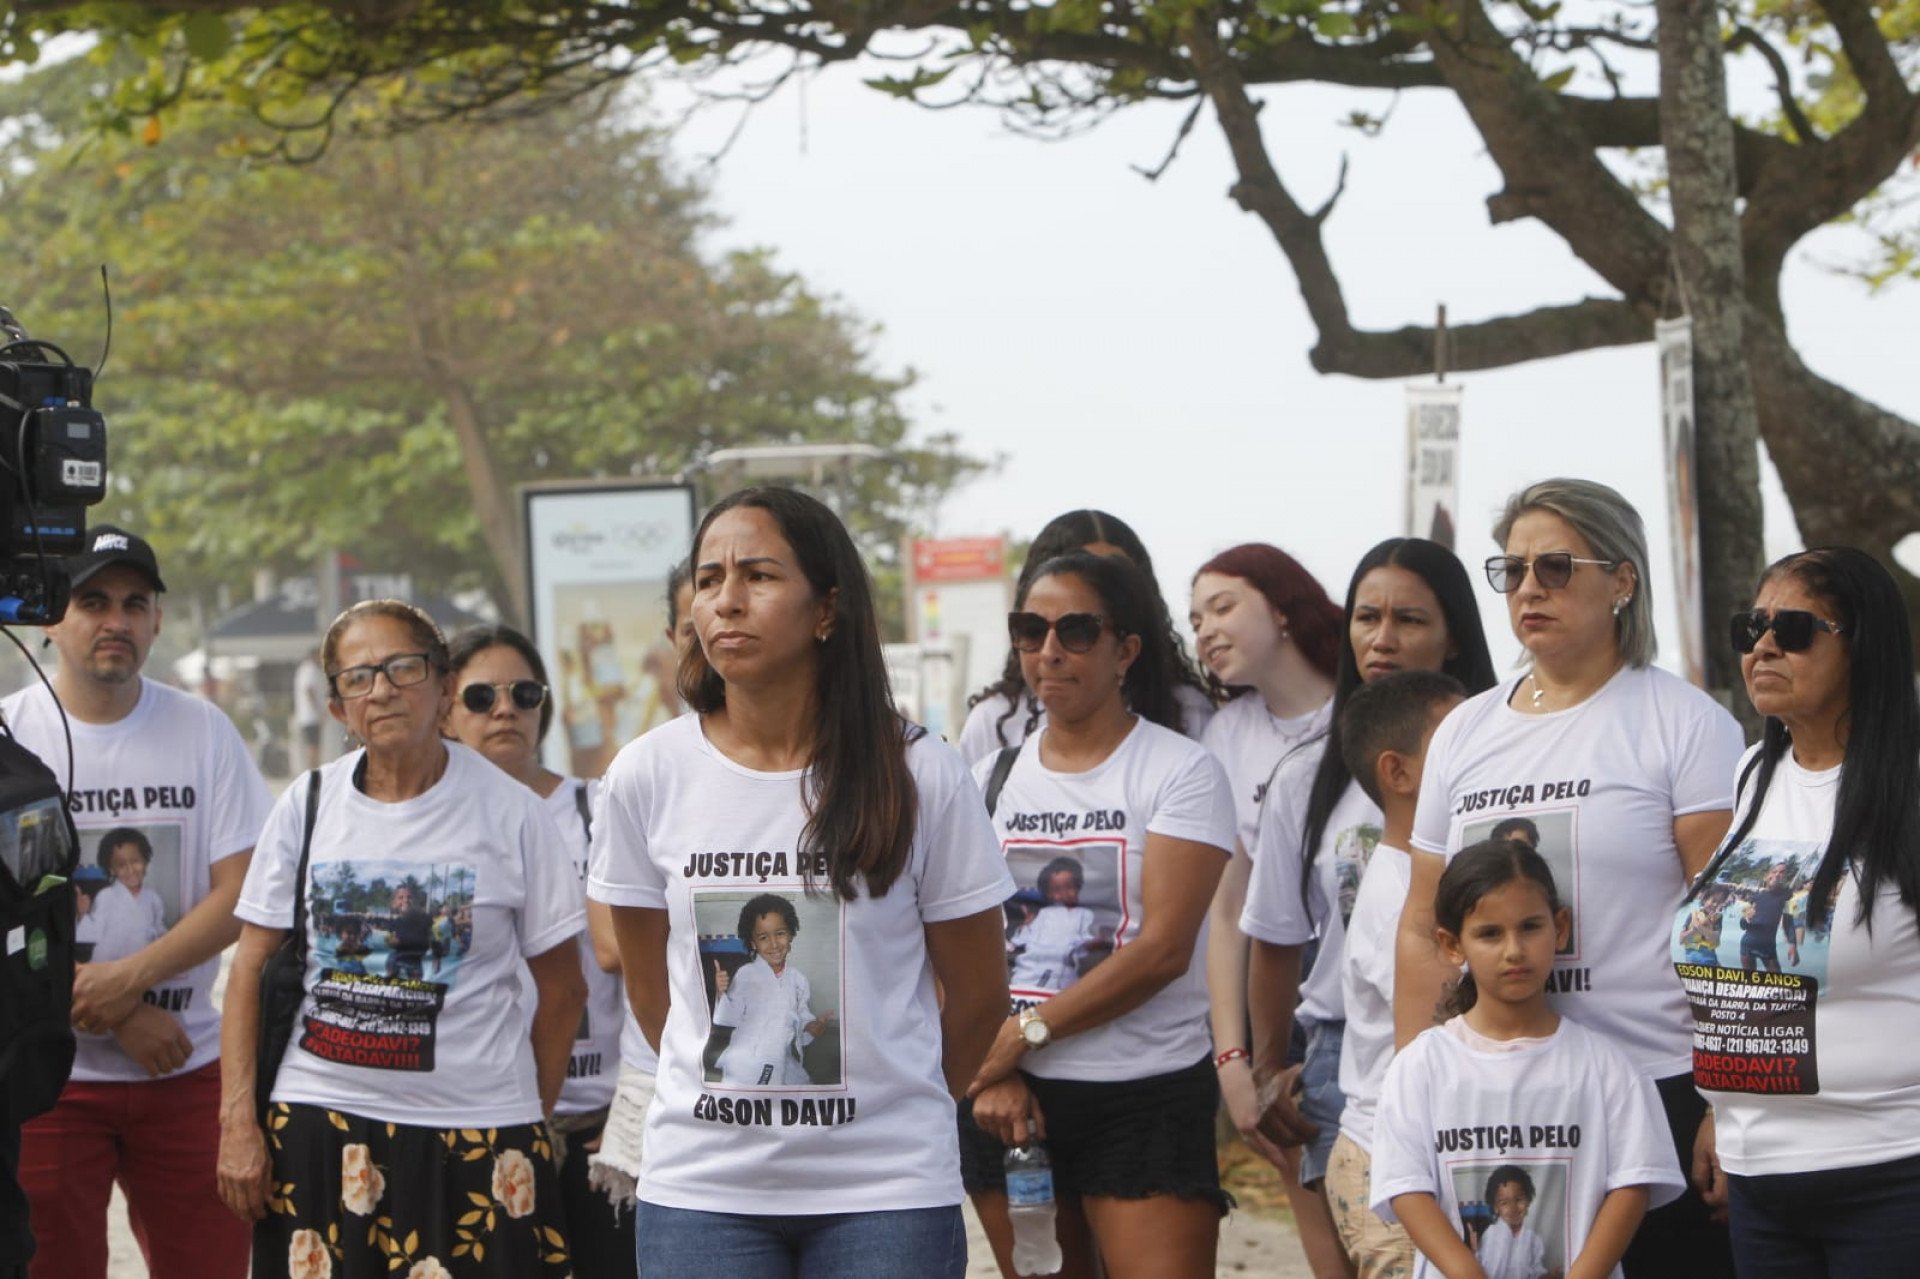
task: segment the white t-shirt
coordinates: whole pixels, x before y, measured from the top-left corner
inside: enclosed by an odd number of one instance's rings
[[[1778,763],[1754,828],[1673,919],[1673,957],[1693,1006],[1695,1083],[1715,1108],[1718,1157],[1731,1174],[1761,1175],[1874,1165],[1920,1154],[1920,936],[1913,908],[1903,903],[1894,884],[1883,885],[1873,913],[1871,934],[1857,922],[1860,884],[1852,871],[1841,876],[1830,915],[1810,906],[1808,892],[1832,832],[1842,768],[1810,773],[1787,751]]]
[[[1540,1239],[1543,1266],[1564,1272],[1581,1251],[1606,1194],[1623,1187],[1647,1186],[1650,1209],[1676,1199],[1684,1186],[1656,1087],[1614,1045],[1571,1019],[1562,1019],[1556,1033],[1516,1051],[1486,1052],[1467,1045],[1449,1024],[1425,1030],[1397,1056],[1387,1071],[1372,1147],[1371,1207],[1384,1221],[1396,1222],[1391,1202],[1398,1194],[1433,1194],[1446,1218],[1478,1233],[1483,1267],[1522,1260],[1533,1251],[1524,1238],[1492,1239],[1498,1232],[1513,1236],[1513,1226],[1491,1215],[1500,1186],[1524,1178],[1533,1188],[1522,1228]],[[1416,1279],[1440,1274],[1423,1255],[1417,1254]]]
[[[94,958],[102,961],[131,954],[153,938],[156,918],[162,931],[173,926],[211,891],[210,864],[253,848],[272,798],[236,728],[213,703],[143,677],[138,701],[129,715],[109,725],[70,720],[73,745],[73,790],[68,803],[80,837],[81,861],[97,861],[103,840],[123,830],[139,835],[152,850],[138,898],[116,884],[98,893],[93,910],[102,912]],[[162,982],[145,999],[177,1016],[193,1048],[178,1074],[204,1067],[219,1056],[219,1013],[211,994],[220,963],[217,955]],[[41,759],[65,784],[68,756],[58,708],[44,686],[34,685],[0,701],[0,711],[16,739]],[[151,1076],[123,1052],[111,1034],[78,1034],[72,1079],[82,1082],[146,1082]]]
[[[1691,1017],[1669,955],[1668,926],[1685,890],[1685,876],[1672,831],[1677,816],[1732,808],[1732,779],[1743,741],[1736,721],[1704,692],[1658,668],[1624,668],[1581,705],[1545,715],[1523,714],[1508,704],[1517,682],[1496,686],[1453,709],[1434,733],[1426,757],[1413,838],[1415,851],[1447,856],[1489,837],[1510,818],[1538,831],[1539,851],[1553,872],[1561,901],[1573,911],[1572,935],[1548,985],[1555,1010],[1577,1019],[1626,1051],[1637,1067],[1659,1079],[1687,1073],[1691,1065]]]
[[[1310,788],[1327,744],[1324,737],[1284,758],[1268,790],[1240,928],[1251,937],[1274,945],[1298,946],[1318,937],[1321,941],[1311,970],[1302,984],[1297,1015],[1304,1028],[1345,1019],[1341,977],[1346,930],[1361,880],[1382,831],[1383,815],[1356,783],[1350,782],[1335,805],[1316,848],[1312,876],[1302,894],[1302,846]]]
[[[1226,769],[1232,786],[1239,844],[1251,857],[1256,849],[1256,832],[1262,809],[1262,801],[1281,761],[1291,752],[1325,733],[1331,720],[1332,698],[1305,715],[1285,720],[1272,714],[1259,694],[1251,691],[1224,703],[1208,723],[1200,739]]]
[[[611,1103],[617,1082],[623,1025],[630,1017],[620,974],[604,972],[596,960],[590,938],[584,931],[578,939],[581,966],[589,994],[570,1057],[567,1075],[555,1109],[562,1115],[588,1113]],[[586,824],[582,819],[579,796],[584,791],[591,806],[600,782],[567,777],[543,802],[567,849],[583,910],[588,866],[589,838]]]
[[[1346,1024],[1342,1041],[1338,1079],[1346,1103],[1339,1120],[1340,1131],[1364,1150],[1372,1151],[1375,1116],[1386,1072],[1394,1054],[1393,986],[1398,925],[1410,884],[1411,858],[1404,850],[1378,843],[1364,873],[1347,927],[1340,977]]]
[[[310,658],[296,666],[293,684],[293,723],[299,728],[318,727],[324,723],[324,709],[328,696],[328,686],[324,670],[319,662]]]
[[[1008,747],[1020,746],[1026,737],[1028,719],[1037,709],[1038,717],[1034,726],[1035,733],[1045,723],[1046,711],[1036,700],[1024,695],[1017,709],[1001,724],[1001,717],[1008,712],[1009,700],[1004,693],[994,693],[984,698],[970,709],[956,744],[964,760],[970,767]],[[1206,727],[1216,712],[1214,706],[1202,692],[1190,685],[1180,683],[1174,690],[1182,715],[1182,734],[1196,741],[1202,740]]]
[[[1024,744],[999,797],[993,822],[1017,889],[1006,902],[1010,975],[1013,1010],[1039,1005],[1137,937],[1144,916],[1141,891],[1148,834],[1208,844],[1230,855],[1235,836],[1232,797],[1225,770],[1205,747],[1148,721],[1136,718],[1134,728],[1104,762],[1082,773],[1051,771],[1039,760],[1044,731]],[[1139,1079],[1191,1067],[1210,1052],[1204,923],[1185,973],[1129,1013],[1025,1055],[1021,1069],[1041,1078],[1104,1081]],[[1092,916],[1093,934],[1064,965],[1055,946],[1037,963],[1029,963],[1020,938],[1078,932],[1082,913]],[[975,766],[976,780],[984,780],[993,767],[991,758]]]
[[[309,857],[307,994],[271,1096],[276,1101],[325,1106],[388,1122],[428,1127],[510,1125],[541,1118],[528,1021],[535,993],[522,961],[570,942],[584,927],[584,909],[563,839],[538,795],[462,744],[447,741],[448,761],[442,777],[420,796],[392,804],[374,800],[353,784],[364,750],[326,764]],[[308,784],[303,776],[284,792],[266,823],[235,914],[270,930],[291,928]]]
[[[607,772],[588,892],[608,904],[667,910],[670,998],[654,1101],[648,1113],[639,1198],[677,1208],[795,1214],[948,1206],[962,1198],[954,1107],[943,1080],[938,1002],[924,928],[993,909],[1011,891],[978,792],[952,748],[923,734],[906,752],[919,794],[916,833],[908,865],[884,896],[838,900],[818,865],[817,895],[808,896],[795,843],[803,828],[805,771],[759,772],[732,761],[706,740],[698,714],[688,714],[625,746]],[[728,1083],[719,1058],[797,1013],[779,988],[741,976],[762,960],[747,948],[769,914],[786,937],[785,969],[805,976],[809,1011],[826,1022],[807,1044],[787,1037],[765,1085]],[[735,988],[716,999],[716,970],[727,972]]]

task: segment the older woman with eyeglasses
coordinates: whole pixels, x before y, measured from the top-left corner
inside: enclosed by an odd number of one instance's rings
[[[482,625],[456,634],[450,645],[450,667],[456,694],[443,726],[447,735],[485,756],[507,774],[541,797],[567,848],[579,900],[584,907],[592,805],[599,783],[555,773],[542,765],[539,750],[554,717],[543,657],[526,635],[503,625]],[[613,1279],[636,1274],[633,1209],[617,1206],[589,1186],[589,1157],[599,1144],[615,1094],[627,1006],[620,974],[603,969],[585,932],[578,939],[579,961],[588,994],[585,1014],[579,1021],[563,1086],[553,1113],[553,1126],[567,1137],[560,1174],[567,1235],[576,1272]]]
[[[373,600],[350,607],[330,626],[322,648],[332,714],[363,747],[294,782],[269,816],[235,911],[244,924],[224,1004],[220,1173],[222,1199],[255,1227],[254,1272],[310,1279],[331,1274],[562,1276],[572,1272],[545,1117],[557,1102],[585,995],[576,940],[585,925],[580,888],[557,829],[530,788],[513,784],[483,755],[440,736],[453,694],[448,647],[430,618],[399,600]],[[256,1111],[260,984],[265,963],[297,920],[305,937],[304,996],[263,1116]]]
[[[1411,883],[1399,938],[1395,996],[1396,1039],[1402,1046],[1432,1021],[1447,972],[1433,942],[1433,897],[1446,859],[1526,818],[1573,914],[1573,930],[1547,987],[1556,1010],[1614,1041],[1659,1087],[1682,1166],[1690,1162],[1705,1110],[1693,1083],[1692,1034],[1686,996],[1668,958],[1668,925],[1689,883],[1706,864],[1731,822],[1732,769],[1744,744],[1736,721],[1707,694],[1650,664],[1656,650],[1641,517],[1616,491],[1586,480],[1552,479],[1528,486],[1511,497],[1493,531],[1504,551],[1485,564],[1490,584],[1504,596],[1528,669],[1456,708],[1436,731],[1428,749],[1413,836]],[[1733,1274],[1728,1239],[1697,1192],[1648,1214],[1623,1262],[1629,1279],[1685,1273],[1690,1279]]]
[[[1734,1254],[1742,1278],[1910,1274],[1920,1243],[1920,719],[1908,607],[1888,570],[1862,550],[1830,546],[1789,556],[1766,570],[1751,610],[1733,617],[1732,634],[1750,699],[1766,717],[1762,739],[1742,763],[1736,787],[1740,822],[1672,919],[1672,960],[1692,1003],[1696,1083],[1709,1100],[1717,1142],[1693,1164],[1696,1184],[1729,1193]],[[1721,927],[1742,901],[1749,906],[1743,929]]]

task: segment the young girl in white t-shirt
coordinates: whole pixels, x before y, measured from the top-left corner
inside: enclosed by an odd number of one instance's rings
[[[1418,1249],[1416,1277],[1443,1275],[1448,1279],[1598,1279],[1621,1274],[1619,1262],[1648,1208],[1675,1199],[1683,1183],[1655,1088],[1612,1043],[1555,1014],[1546,999],[1547,982],[1571,924],[1544,859],[1519,841],[1489,840],[1461,851],[1444,871],[1436,899],[1436,941],[1447,963],[1467,969],[1449,995],[1450,1020],[1421,1034],[1400,1053],[1388,1070],[1374,1133],[1373,1210],[1404,1225]]]

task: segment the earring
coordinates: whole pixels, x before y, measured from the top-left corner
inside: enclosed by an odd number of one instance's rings
[[[1612,612],[1614,616],[1619,617],[1625,609],[1629,603],[1631,597],[1623,597],[1615,601],[1612,607]]]
[[[816,642],[823,644],[830,638],[831,630],[816,633]]]

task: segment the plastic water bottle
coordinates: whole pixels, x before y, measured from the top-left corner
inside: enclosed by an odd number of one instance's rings
[[[1055,1226],[1056,1211],[1050,1162],[1044,1146],[1037,1142],[1024,1146],[1007,1148],[1004,1159],[1009,1215],[1013,1236],[1013,1266],[1018,1275],[1053,1275],[1061,1269],[1063,1261]]]

